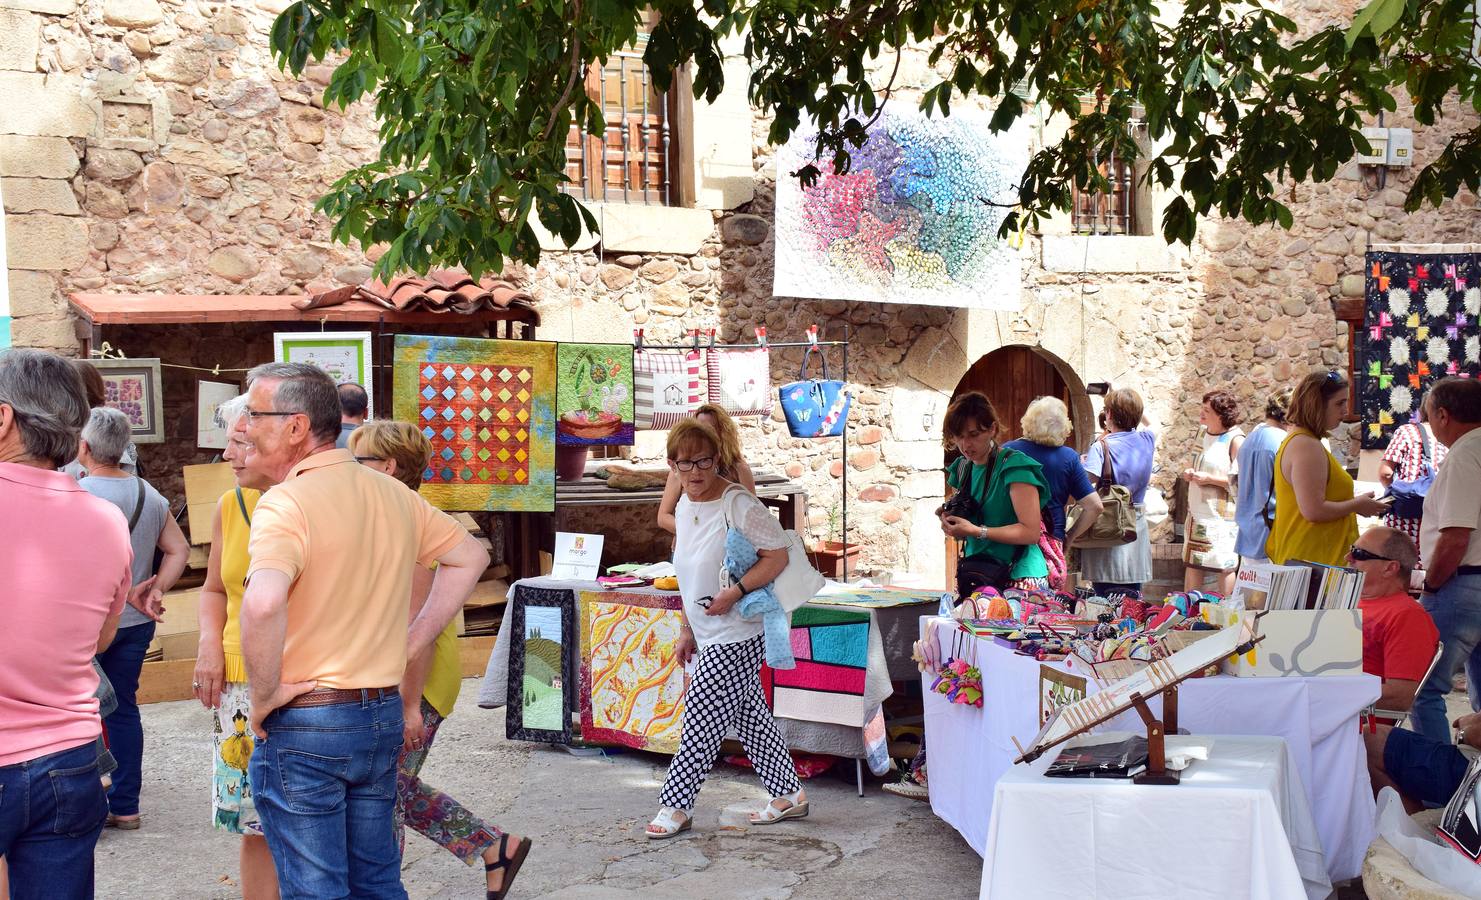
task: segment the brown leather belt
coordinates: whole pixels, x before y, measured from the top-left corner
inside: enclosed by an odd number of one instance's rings
[[[398,686],[393,685],[388,687],[359,689],[319,689],[300,695],[284,704],[284,708],[312,707],[357,702],[364,700],[380,700],[399,695]]]

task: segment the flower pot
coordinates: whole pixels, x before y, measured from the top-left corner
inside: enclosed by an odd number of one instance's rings
[[[588,447],[578,446],[557,445],[555,457],[556,473],[557,479],[563,481],[578,481],[583,477],[588,454]]]
[[[808,551],[809,561],[821,574],[828,578],[841,579],[845,574],[845,562],[848,572],[857,572],[860,544],[831,541],[816,541]]]

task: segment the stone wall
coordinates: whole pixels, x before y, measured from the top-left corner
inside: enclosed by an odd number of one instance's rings
[[[1192,248],[1167,248],[1158,236],[1076,238],[1057,220],[1025,243],[1021,310],[1009,313],[772,297],[774,167],[763,120],[746,122],[741,69],[731,60],[732,85],[711,120],[697,108],[705,146],[724,150],[723,177],[697,185],[698,210],[605,207],[605,240],[586,239],[572,252],[551,252],[527,275],[549,339],[621,340],[641,326],[650,341],[674,341],[690,328],[717,328],[720,341],[750,341],[753,327],[765,324],[774,340],[797,340],[815,322],[829,339],[850,336],[849,377],[858,387],[846,460],[839,442],[793,440],[778,415],[741,426],[753,467],[782,472],[806,485],[819,537],[841,508],[846,471],[849,538],[863,542],[870,567],[939,574],[944,545],[931,513],[942,492],[940,414],[967,368],[997,346],[1038,346],[1063,361],[1081,382],[1105,380],[1138,388],[1163,431],[1157,486],[1168,490],[1192,456],[1199,397],[1213,386],[1234,390],[1253,423],[1266,393],[1313,368],[1345,364],[1347,335],[1332,311],[1335,299],[1361,294],[1361,256],[1369,241],[1467,241],[1481,223],[1473,195],[1409,216],[1399,207],[1414,170],[1391,170],[1385,187],[1351,164],[1330,184],[1282,187],[1296,217],[1292,231],[1206,220]],[[326,112],[319,98],[331,69],[314,66],[301,81],[279,73],[268,52],[267,31],[283,0],[238,4],[189,0],[0,0],[0,147],[15,343],[75,352],[77,336],[63,296],[71,291],[278,294],[362,281],[371,260],[329,240],[329,224],[311,206],[338,173],[375,153],[374,125],[367,108]],[[109,329],[108,340],[133,356],[155,355],[181,365],[241,367],[266,359],[267,330],[214,328]],[[167,415],[178,437],[144,455],[168,489],[180,464],[203,460],[190,442],[195,371],[175,368],[165,379]],[[627,535],[645,526],[652,510],[634,508],[606,515],[566,515],[562,523]],[[1414,129],[1419,164],[1475,117],[1458,112],[1435,127]],[[1303,22],[1351,16],[1348,0],[1301,0],[1288,10]],[[933,79],[920,54],[907,54],[896,89],[901,103]],[[716,137],[720,121],[751,128],[752,176],[747,184],[737,143]],[[782,349],[773,355],[773,380],[794,379],[801,353]],[[662,434],[644,433],[632,455],[641,461],[660,459]],[[1051,122],[1037,124],[1036,139],[1053,138]],[[1387,124],[1412,126],[1401,109]]]

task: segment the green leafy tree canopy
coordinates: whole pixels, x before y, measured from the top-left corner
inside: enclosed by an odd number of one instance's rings
[[[1434,125],[1450,97],[1463,109],[1481,112],[1481,77],[1473,0],[1370,0],[1351,23],[1299,34],[1295,21],[1260,3],[1192,0],[1180,8],[1145,0],[674,0],[298,0],[276,19],[271,42],[281,64],[295,73],[321,58],[339,62],[324,94],[328,106],[374,97],[381,147],[378,159],[345,173],[318,204],[334,221],[334,238],[363,246],[386,244],[376,274],[458,264],[477,276],[512,259],[534,263],[541,252],[531,216],[569,244],[598,223],[562,186],[568,128],[602,134],[602,110],[583,90],[586,68],[635,43],[643,21],[654,20],[643,60],[661,89],[687,64],[695,96],[712,101],[723,87],[721,38],[744,33],[751,104],[772,118],[769,140],[780,145],[807,119],[820,126],[819,154],[841,172],[895,86],[871,84],[869,67],[898,68],[899,53],[922,47],[951,75],[926,89],[919,105],[941,115],[963,96],[990,98],[995,131],[1006,129],[1037,105],[1070,121],[1065,136],[1032,155],[1005,230],[1031,224],[1071,203],[1072,187],[1108,190],[1096,159],[1142,157],[1147,178],[1174,194],[1161,223],[1165,240],[1191,242],[1199,216],[1215,214],[1290,227],[1293,215],[1277,193],[1284,180],[1328,180],[1366,144],[1360,133],[1365,116],[1396,109],[1395,94],[1407,96],[1420,126]],[[1454,135],[1416,177],[1406,208],[1441,201],[1481,182],[1481,124]],[[1136,124],[1144,123],[1150,153],[1138,150]],[[819,170],[810,165],[795,175],[809,181]]]

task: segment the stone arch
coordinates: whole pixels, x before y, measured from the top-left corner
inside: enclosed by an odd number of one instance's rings
[[[953,398],[974,389],[983,392],[992,400],[1002,419],[1009,439],[1019,436],[1019,420],[1028,403],[1036,397],[1046,395],[1058,396],[1067,402],[1074,430],[1069,443],[1083,453],[1095,433],[1095,414],[1084,382],[1069,364],[1053,353],[1041,347],[1023,344],[1009,344],[998,348],[979,358],[963,375],[953,391]]]

